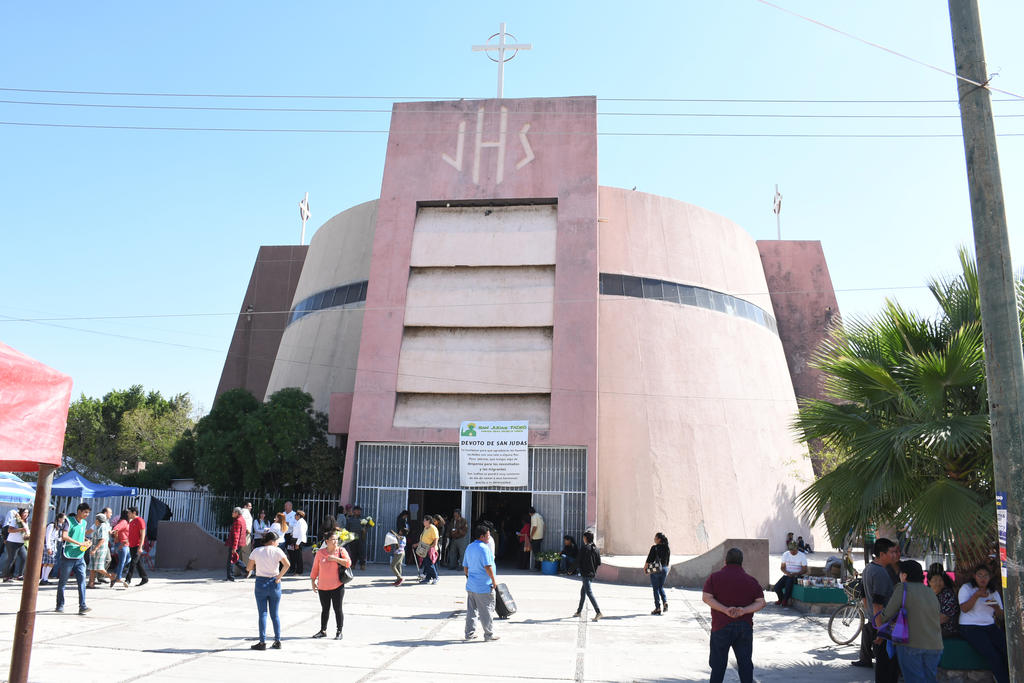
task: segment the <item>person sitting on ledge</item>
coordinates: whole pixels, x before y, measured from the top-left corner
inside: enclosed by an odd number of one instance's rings
[[[805,542],[802,536],[797,536],[797,544],[799,552],[807,554],[813,554],[813,551],[810,545]]]
[[[788,545],[788,551],[782,555],[781,567],[783,575],[775,585],[774,590],[779,598],[776,604],[783,607],[788,606],[797,578],[807,573],[808,562],[805,555],[799,552],[797,542],[791,541]]]

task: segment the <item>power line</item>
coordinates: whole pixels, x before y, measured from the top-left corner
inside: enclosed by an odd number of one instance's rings
[[[1004,94],[1019,100],[1024,100],[1024,96],[1005,90],[992,87],[988,81],[980,83],[943,68],[915,58],[882,45],[868,40],[820,21],[788,9],[768,0],[754,0],[754,1],[839,34],[843,36],[911,62],[954,78],[977,87]]]
[[[192,106],[56,102],[13,100],[0,100],[0,104],[40,106],[167,111],[209,111],[277,113],[344,113],[367,114],[392,114],[390,109],[309,108],[299,107],[248,107]],[[598,111],[595,115],[607,117],[688,117],[697,118],[840,119],[958,119],[960,114],[816,114],[760,113],[680,112],[643,112],[621,111],[604,112]],[[456,111],[410,110],[406,109],[401,114],[420,114],[466,116],[466,111]],[[555,115],[582,116],[579,112],[556,112],[522,111],[516,110],[516,115]],[[994,118],[1024,118],[1024,114],[1001,114]]]
[[[171,93],[116,91],[96,91],[49,89],[0,87],[0,92],[13,92],[71,95],[141,97],[255,99],[310,99],[445,101],[457,101],[461,100],[476,101],[490,98],[469,97],[351,95],[325,94],[312,94],[300,95],[292,94],[218,93]],[[852,99],[764,98],[644,98],[598,97],[596,101],[615,102],[700,103],[752,103],[775,104],[957,104],[957,99]],[[1021,101],[1021,97],[1016,95],[1011,98],[993,100],[998,101]]]
[[[180,126],[152,126],[26,122],[20,121],[0,121],[0,125],[8,126],[54,128],[175,132],[277,133],[300,134],[371,134],[452,135],[451,131],[365,129],[289,128],[192,127]],[[597,131],[596,136],[615,137],[670,137],[693,138],[781,138],[830,139],[893,139],[962,138],[961,133],[848,133],[730,133],[666,132],[641,132]],[[530,135],[542,135],[588,136],[594,133],[571,131],[539,131],[530,129]],[[1000,133],[998,137],[1024,137],[1024,133]]]

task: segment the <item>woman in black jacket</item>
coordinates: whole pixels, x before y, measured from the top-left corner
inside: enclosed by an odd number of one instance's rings
[[[578,608],[573,617],[579,617],[583,609],[585,598],[589,599],[595,611],[594,622],[603,617],[591,588],[591,582],[595,576],[597,568],[601,563],[600,554],[593,542],[594,538],[592,533],[588,531],[583,533],[583,543],[578,552],[578,568],[580,572],[582,583]]]
[[[654,595],[655,607],[651,614],[659,615],[667,611],[667,600],[664,588],[670,562],[670,551],[668,539],[662,532],[655,533],[654,542],[645,561],[645,572],[649,575]]]

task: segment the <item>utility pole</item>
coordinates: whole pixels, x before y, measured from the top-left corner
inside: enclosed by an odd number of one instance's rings
[[[1024,498],[1024,358],[994,127],[983,46],[977,0],[948,0],[950,15],[978,271],[996,492],[1004,495],[1006,521],[1005,558],[1003,562],[1004,597],[1010,680],[1024,680],[1024,601],[1022,597],[1022,502]]]

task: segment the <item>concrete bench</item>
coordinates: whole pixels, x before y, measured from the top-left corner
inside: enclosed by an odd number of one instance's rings
[[[791,597],[791,605],[802,612],[816,614],[829,615],[841,606],[847,604],[847,596],[843,588],[802,586],[796,584]]]
[[[960,638],[945,638],[943,642],[944,650],[939,666],[939,680],[951,683],[986,683],[994,680],[989,669],[988,662],[982,657],[964,640]]]

